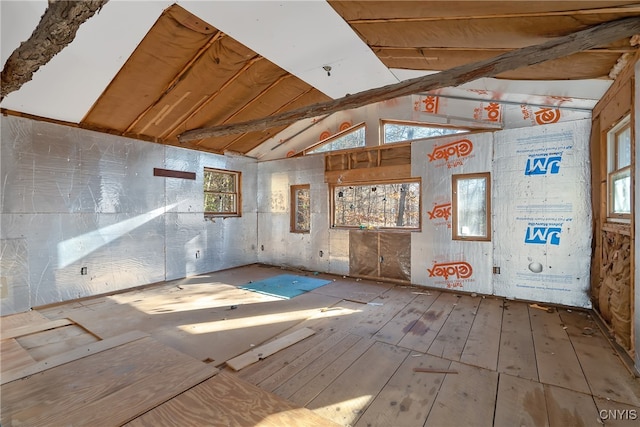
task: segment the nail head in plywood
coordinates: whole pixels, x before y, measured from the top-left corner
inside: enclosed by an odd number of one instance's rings
[[[304,339],[316,333],[314,331],[308,328],[302,328],[266,344],[256,347],[249,351],[226,362],[227,366],[237,371],[245,367],[271,355]]]

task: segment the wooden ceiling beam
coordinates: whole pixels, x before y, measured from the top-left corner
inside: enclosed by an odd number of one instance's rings
[[[52,58],[73,41],[80,26],[102,8],[109,0],[91,0],[77,1],[49,0],[48,6],[30,37],[14,50],[4,65],[0,78],[0,101],[9,94],[19,89],[25,83],[31,80],[35,72],[42,66],[48,63]]]
[[[513,50],[489,59],[459,66],[438,73],[416,78],[350,95],[337,99],[246,122],[191,130],[178,136],[179,141],[183,142],[212,137],[255,131],[290,124],[303,119],[360,107],[378,102],[444,87],[454,87],[482,77],[490,77],[508,71],[541,63],[550,60],[564,57],[640,33],[640,17],[633,17],[604,23],[540,44]]]

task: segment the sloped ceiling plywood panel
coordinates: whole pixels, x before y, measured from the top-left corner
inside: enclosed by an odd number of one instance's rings
[[[163,13],[129,59],[81,122],[86,125],[117,130],[124,132],[134,120],[155,102],[159,95],[166,90],[176,75],[181,71],[206,43],[217,30],[203,22],[175,4]]]

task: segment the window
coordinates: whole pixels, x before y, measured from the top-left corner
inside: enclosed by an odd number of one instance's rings
[[[631,198],[632,179],[631,174],[631,135],[630,116],[627,116],[607,134],[608,148],[608,195],[609,215],[611,218],[630,219],[632,203]]]
[[[332,186],[332,223],[334,227],[384,228],[416,230],[420,228],[420,180],[408,180],[393,182],[377,182],[365,184],[341,185]]]
[[[474,174],[452,175],[452,231],[454,240],[470,240],[487,241],[491,240],[490,217],[490,173],[478,173]]]
[[[440,127],[433,125],[417,123],[403,122],[383,122],[383,139],[384,143],[389,143],[405,141],[409,141],[417,139],[441,136],[468,132],[467,130],[443,127]]]
[[[240,216],[240,172],[204,168],[204,210],[206,216]]]
[[[335,135],[327,138],[317,144],[310,149],[305,151],[305,154],[313,154],[345,149],[361,147],[365,146],[365,127],[364,123],[361,123]]]
[[[291,185],[291,199],[290,197],[291,204],[291,232],[300,233],[309,233],[310,231],[311,212],[310,207],[310,185]]]

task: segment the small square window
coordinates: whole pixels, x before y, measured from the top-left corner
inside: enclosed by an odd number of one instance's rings
[[[240,216],[240,172],[204,168],[204,211],[206,216]]]

